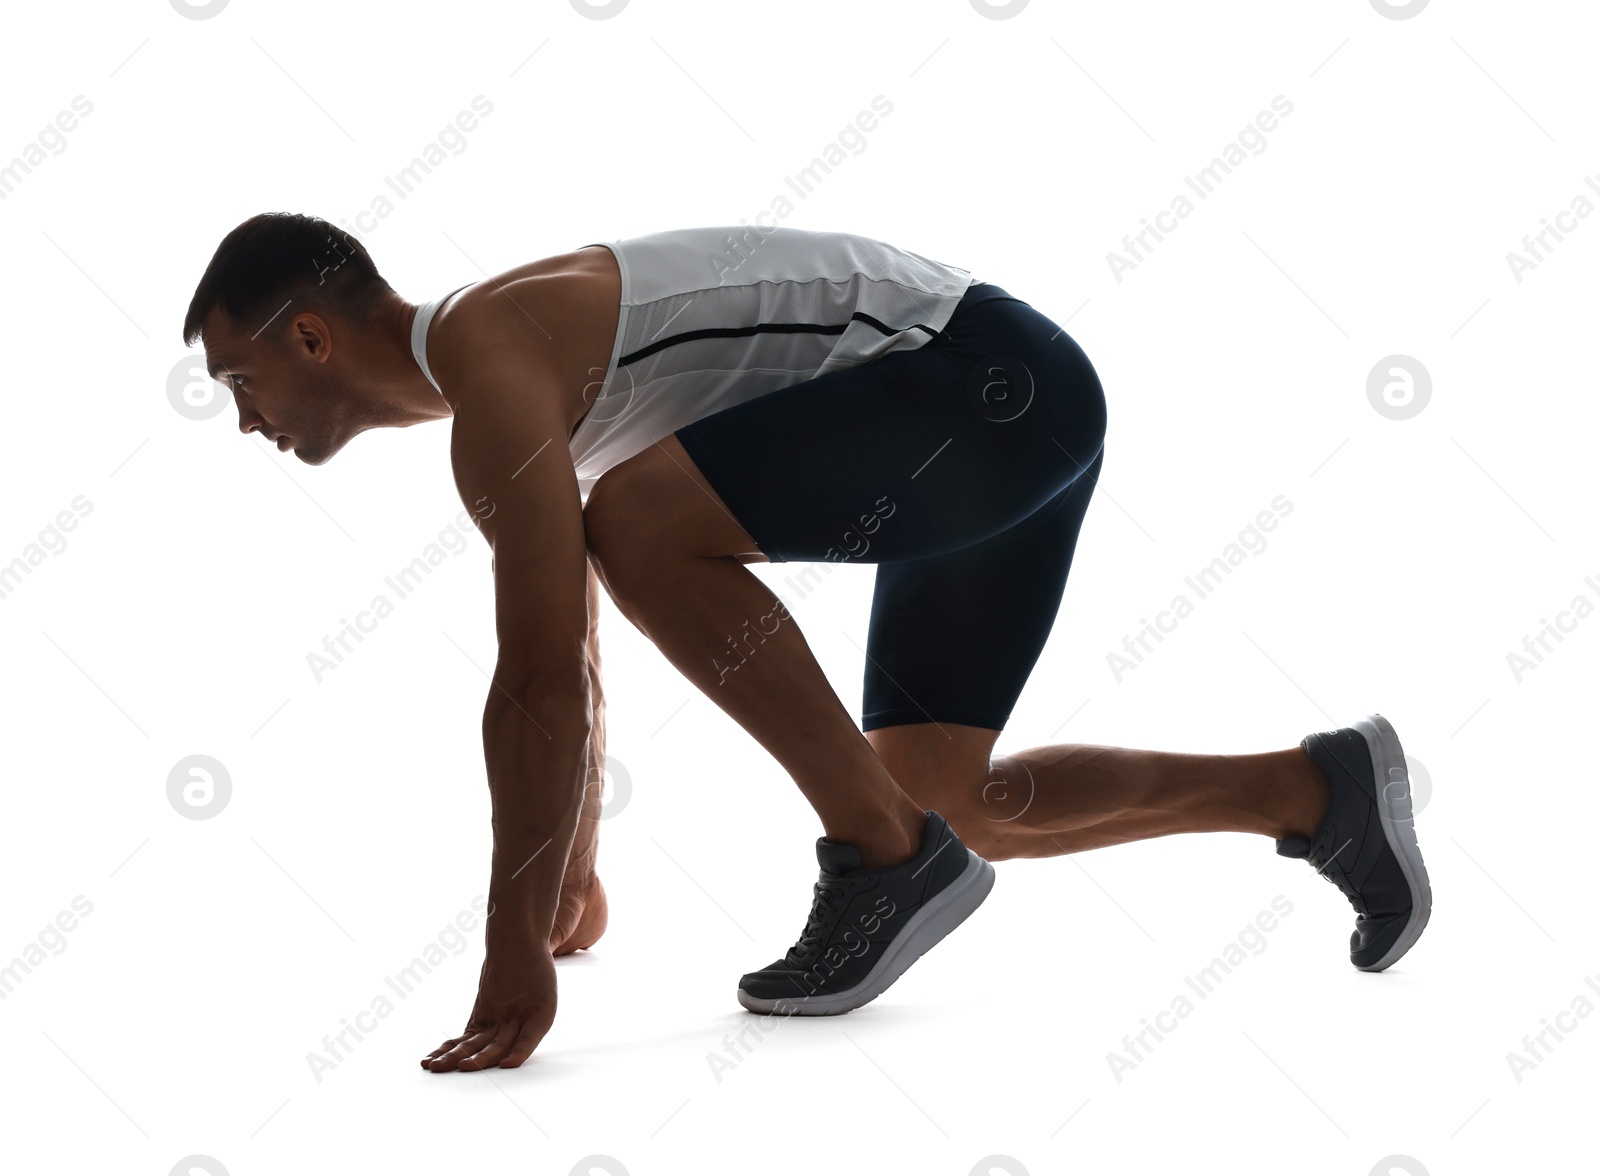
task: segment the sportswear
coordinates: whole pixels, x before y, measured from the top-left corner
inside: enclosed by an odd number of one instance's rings
[[[1346,895],[1358,916],[1349,944],[1351,962],[1363,971],[1381,971],[1397,961],[1419,939],[1431,913],[1431,889],[1418,845],[1404,753],[1392,725],[1380,714],[1371,714],[1349,727],[1306,735],[1300,745],[1328,777],[1331,803],[1310,840],[1289,837],[1276,842],[1278,854],[1306,860]]]
[[[601,474],[687,423],[792,384],[878,360],[894,352],[920,347],[942,330],[974,277],[967,271],[862,235],[779,226],[688,227],[599,243],[613,252],[622,278],[615,338],[608,364],[584,391],[592,405],[568,443],[584,502]],[[426,333],[435,311],[457,291],[419,307],[412,329],[412,348],[420,367],[437,388],[426,360]]]
[[[920,849],[912,859],[894,867],[863,869],[857,846],[820,837],[815,845],[821,873],[814,887],[812,908],[801,937],[783,958],[740,979],[737,999],[749,1011],[790,1015],[833,1015],[862,1006],[883,992],[924,953],[968,917],[985,900],[993,884],[994,866],[964,846],[940,815],[928,809]]]
[[[789,606],[804,598],[840,565],[877,565],[863,667],[862,731],[890,725],[949,722],[1003,730],[1053,630],[1080,531],[1102,468],[1107,402],[1089,358],[1057,322],[998,286],[984,282],[969,287],[940,337],[870,364],[839,370],[728,408],[677,429],[676,439],[754,544],[773,564],[807,561],[771,585]],[[747,651],[748,637],[718,656],[718,664],[735,674]]]

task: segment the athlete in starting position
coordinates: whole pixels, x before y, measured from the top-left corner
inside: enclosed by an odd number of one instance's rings
[[[988,859],[1051,856],[1157,836],[1206,830],[1262,833],[1336,883],[1358,912],[1349,955],[1358,969],[1383,970],[1412,946],[1427,922],[1431,894],[1414,832],[1403,750],[1390,724],[1376,714],[1284,749],[1245,755],[1189,755],[1086,745],[1046,745],[995,758],[991,752],[1051,629],[1103,455],[1106,405],[1097,375],[1075,340],[1032,305],[962,270],[860,235],[745,225],[655,232],[530,262],[419,305],[396,294],[358,241],[318,217],[262,213],[225,236],[199,283],[183,326],[187,346],[203,339],[209,371],[234,394],[241,426],[320,466],[362,430],[452,417],[451,460],[460,497],[492,548],[499,652],[482,724],[495,830],[484,965],[466,1029],[421,1060],[430,1071],[521,1065],[549,1030],[556,1008],[555,956],[592,945],[606,929],[606,895],[594,870],[605,720],[596,634],[600,587],[684,675],[756,738],[794,779],[820,817],[819,876],[803,934],[782,958],[741,978],[737,998],[753,1012],[839,1014],[870,1001],[983,901],[993,881]],[[744,564],[769,560],[875,563],[860,728],[833,691],[786,607]]]

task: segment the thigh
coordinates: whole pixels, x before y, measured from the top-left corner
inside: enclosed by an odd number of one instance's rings
[[[1103,447],[1084,471],[1032,515],[1007,530],[969,547],[924,559],[881,563],[877,566],[863,683],[862,731],[903,724],[954,723],[995,730],[1003,729],[1054,625],[1085,513],[1102,465]]]
[[[981,543],[1034,515],[1080,476],[1098,452],[1105,432],[1105,402],[1098,378],[1080,348],[1062,329],[1024,302],[1005,296],[958,306],[945,331],[927,344],[786,387],[716,413],[677,430],[675,436],[719,497],[770,561],[822,560],[882,563],[933,558]]]

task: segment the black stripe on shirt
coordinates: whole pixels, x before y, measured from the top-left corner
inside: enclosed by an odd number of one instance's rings
[[[902,329],[892,328],[866,313],[857,311],[852,314],[849,322],[842,324],[782,323],[761,323],[746,327],[722,328],[707,328],[686,332],[659,340],[617,360],[620,367],[647,357],[667,347],[700,339],[743,337],[765,332],[842,334],[852,321],[863,321],[886,335],[898,334],[903,330],[920,329],[937,338],[939,332],[923,324],[914,324]]]

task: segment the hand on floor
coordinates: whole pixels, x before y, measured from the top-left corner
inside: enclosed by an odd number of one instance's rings
[[[557,1004],[557,981],[552,953],[539,944],[509,945],[501,943],[488,949],[482,969],[477,998],[463,1035],[448,1039],[420,1062],[429,1071],[479,1070],[498,1065],[504,1068],[520,1066],[544,1038],[553,1023]]]

